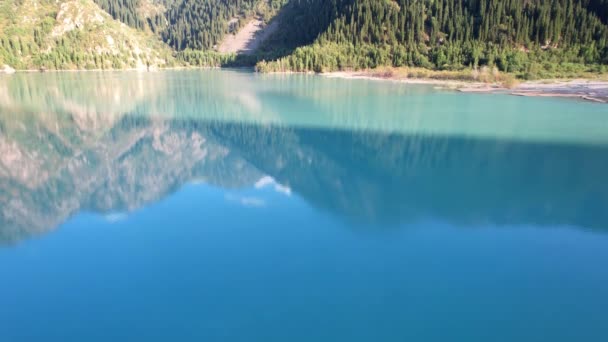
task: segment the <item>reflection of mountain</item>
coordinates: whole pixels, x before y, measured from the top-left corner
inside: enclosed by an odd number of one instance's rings
[[[608,173],[608,148],[547,144],[531,144],[503,141],[425,136],[417,136],[308,129],[291,130],[232,125],[219,125],[214,131],[223,144],[265,173],[269,174],[314,204],[359,223],[397,223],[426,217],[443,219],[458,223],[567,225],[608,230],[608,183],[599,181]]]
[[[316,206],[359,224],[396,224],[426,217],[438,218],[458,223],[565,225],[608,230],[608,211],[604,210],[608,199],[608,183],[596,181],[608,173],[608,149],[599,147],[531,144],[487,140],[296,128],[175,119],[170,120],[126,115],[100,136],[92,136],[78,127],[68,114],[56,115],[53,121],[62,123],[60,129],[49,130],[46,121],[22,114],[0,117],[1,136],[0,141],[0,233],[3,241],[15,240],[52,229],[77,211],[88,210],[102,213],[132,210],[163,197],[187,182],[202,180],[223,187],[250,186],[264,174],[270,175]]]
[[[499,127],[498,139],[485,138],[496,125],[474,126],[488,117],[475,106],[473,114],[459,113],[466,123],[460,124],[442,108],[433,107],[426,113],[418,99],[436,95],[430,88],[413,88],[414,95],[402,94],[406,100],[392,96],[385,87],[368,88],[368,84],[339,83],[347,87],[335,87],[338,81],[307,78],[260,80],[245,73],[154,73],[148,74],[89,73],[83,74],[22,75],[0,80],[0,111],[0,241],[11,242],[53,229],[69,217],[84,210],[102,213],[130,211],[162,198],[188,182],[200,181],[226,188],[249,186],[267,174],[315,206],[362,226],[388,226],[423,218],[436,218],[463,224],[516,224],[565,225],[602,230],[608,229],[608,183],[600,181],[608,174],[608,148],[601,133],[603,121],[594,121],[597,107],[585,106],[592,114],[585,126],[598,126],[588,141],[573,134],[583,131],[568,111],[552,112],[554,121],[539,116],[511,123],[520,134]],[[369,93],[378,96],[372,102],[356,100]],[[508,98],[514,112],[520,103]],[[534,119],[553,125],[546,129]],[[561,133],[557,136],[545,135],[545,131]],[[371,117],[372,107],[382,109]],[[436,118],[420,125],[428,116]],[[405,113],[395,108],[406,106]]]
[[[109,72],[18,74],[0,78],[0,109],[35,112],[39,115],[63,112],[70,113],[82,129],[99,133],[110,127],[125,113],[158,116],[169,119],[200,120],[310,127],[386,132],[414,135],[468,136],[482,138],[498,138],[507,140],[608,145],[608,124],[603,106],[573,101],[539,98],[520,99],[512,96],[470,94],[434,90],[432,86],[412,86],[370,81],[357,81],[301,75],[260,75],[246,72],[210,71],[190,71],[144,72]]]
[[[0,241],[12,241],[52,229],[77,211],[88,210],[104,213],[131,210],[160,199],[190,180],[205,181],[224,187],[236,187],[255,182],[262,175],[239,157],[209,138],[205,131],[175,129],[166,122],[134,117],[124,117],[108,133],[93,139],[75,125],[60,130],[68,133],[64,135],[56,131],[50,131],[39,121],[27,127],[24,122],[8,124],[0,119],[0,125],[3,129],[0,141]],[[19,126],[17,131],[7,131],[4,127]]]

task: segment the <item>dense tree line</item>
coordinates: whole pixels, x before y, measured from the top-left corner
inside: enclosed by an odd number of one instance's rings
[[[214,51],[210,51],[194,50],[187,49],[176,53],[176,59],[181,62],[185,63],[191,66],[204,67],[220,67],[231,63],[235,61],[237,57],[235,54],[222,54]]]
[[[332,1],[304,1],[292,0],[290,1],[285,1],[286,3],[279,15],[280,28],[270,39],[268,44],[274,48],[279,48],[283,47],[290,48],[311,44],[321,34],[326,31],[330,24],[336,19],[337,13],[337,9],[335,5]]]
[[[146,24],[146,20],[139,14],[138,10],[141,0],[94,0],[101,8],[107,12],[114,18],[134,28],[143,29]]]
[[[250,14],[259,14],[264,18],[266,13],[255,13],[256,5],[264,2],[266,11],[275,12],[289,0],[148,0],[165,7],[166,11],[146,17],[141,13],[142,2],[147,0],[93,0],[114,18],[134,28],[141,29],[148,27],[151,31],[160,35],[162,39],[174,49],[179,51],[187,49],[203,50],[210,49],[220,41],[226,33],[237,31]]]
[[[185,64],[205,66],[254,64],[260,60],[275,61],[259,63],[258,69],[264,71],[325,71],[345,69],[373,68],[379,66],[406,66],[445,70],[458,70],[486,65],[530,78],[551,74],[567,75],[580,71],[603,71],[608,63],[608,0],[112,0],[93,0],[115,18],[130,26],[141,29],[148,27],[178,52],[174,56]],[[19,67],[23,56],[41,55],[28,63],[56,68],[92,66],[126,67],[133,63],[131,57],[119,62],[116,57],[104,57],[104,61],[79,56],[76,36],[56,42],[56,52],[42,53],[45,48],[44,41],[54,26],[52,20],[44,20],[33,32],[32,39],[23,40],[10,37],[0,38],[0,60]],[[278,10],[279,29],[254,56],[223,56],[210,52],[227,33],[234,32],[254,14],[268,20]],[[166,10],[145,18],[141,8],[149,4],[163,5]]]
[[[168,22],[167,28],[162,31],[161,35],[164,41],[176,50],[193,49],[209,49],[216,45],[227,32],[238,29],[240,22],[237,17],[252,10],[258,0],[181,0],[175,2],[167,11],[165,15]]]
[[[600,18],[604,23],[608,23],[608,0],[584,0],[582,4],[583,6],[592,12]]]
[[[285,69],[303,71],[349,68],[367,68],[381,65],[404,66],[416,66],[438,69],[454,69],[484,65],[496,66],[503,71],[518,73],[533,73],[535,68],[545,70],[570,64],[608,64],[608,0],[329,0],[162,0],[168,11],[146,21],[175,51],[190,50],[177,58],[198,65],[207,60],[215,67],[217,59],[195,54],[192,50],[209,50],[218,44],[226,33],[238,30],[242,20],[262,1],[266,1],[274,8],[284,7],[279,16],[281,27],[267,42],[258,55],[260,59],[274,59],[287,54],[280,64],[265,64],[260,69]],[[138,16],[137,8],[142,0],[94,0],[115,17],[134,27],[144,27],[144,21]]]
[[[273,38],[274,46],[298,46],[310,44],[315,39],[340,43],[402,45],[413,55],[424,54],[440,65],[446,58],[448,63],[458,63],[467,58],[477,61],[481,54],[494,46],[503,47],[507,46],[528,49],[535,47],[566,49],[579,46],[586,60],[598,61],[605,57],[608,38],[608,0],[364,0],[156,0],[168,8],[165,13],[146,20],[153,30],[159,32],[164,40],[176,50],[193,49],[209,49],[219,42],[225,33],[238,29],[243,14],[250,12],[260,1],[266,1],[273,7],[279,7],[288,2],[281,16],[282,28]],[[146,22],[138,11],[142,0],[93,0],[115,18],[132,27],[143,28]],[[162,22],[167,23],[166,27],[160,27]],[[428,55],[428,49],[434,50],[432,54]]]
[[[605,22],[608,18],[606,0],[349,0],[292,0],[289,7],[298,11],[300,17],[309,18],[307,31],[297,30],[290,34],[300,34],[296,39],[306,40],[312,32],[321,32],[314,45],[301,49],[278,63],[263,66],[272,69],[308,70],[331,69],[349,67],[356,68],[373,67],[379,65],[418,66],[442,69],[460,68],[464,66],[495,65],[504,71],[524,73],[534,62],[544,68],[544,64],[580,63],[585,64],[608,64],[608,27]]]
[[[52,45],[53,49],[49,49],[44,45],[39,45],[30,41],[19,38],[12,38],[4,37],[0,38],[0,66],[7,64],[17,69],[27,69],[35,68],[53,70],[78,69],[121,69],[138,67],[138,61],[146,66],[158,66],[152,57],[126,50],[122,50],[117,53],[104,52],[100,53],[82,48],[82,41],[86,39],[80,31],[74,30],[56,38]],[[170,66],[173,59],[169,51],[159,57],[167,62],[166,66]]]

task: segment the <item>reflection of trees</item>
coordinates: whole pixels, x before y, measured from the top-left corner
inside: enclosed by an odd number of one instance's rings
[[[425,118],[414,104],[406,108],[415,114],[399,113],[395,102],[372,100],[373,107],[382,109],[370,124],[369,108],[358,106],[355,99],[363,93],[374,93],[367,83],[361,89],[351,82],[344,88],[334,86],[340,80],[323,81],[315,78],[269,79],[259,83],[249,73],[152,73],[148,74],[110,73],[23,75],[0,79],[0,114],[0,241],[13,241],[52,229],[82,209],[103,213],[132,210],[158,200],[190,181],[202,181],[222,187],[250,186],[262,175],[268,174],[316,206],[352,222],[363,225],[395,225],[428,216],[466,225],[506,224],[568,225],[596,229],[608,229],[608,183],[600,181],[608,171],[608,148],[556,141],[527,143],[519,136],[500,140],[477,138],[464,126],[458,126],[459,134],[406,129],[395,115],[406,115],[415,125]],[[431,88],[420,88],[415,95],[424,96]],[[563,125],[561,133],[571,134],[558,119],[552,124]],[[397,129],[383,130],[396,122]],[[474,123],[477,113],[467,117]],[[387,89],[380,87],[379,96]]]
[[[252,184],[263,174],[270,175],[316,206],[358,224],[393,225],[427,217],[439,218],[458,224],[512,224],[567,225],[598,229],[608,229],[608,214],[603,206],[608,202],[608,185],[597,181],[608,172],[607,148],[533,144],[472,139],[291,128],[188,120],[166,120],[126,115],[101,137],[80,136],[78,128],[66,128],[22,140],[12,132],[12,143],[21,143],[22,155],[44,156],[42,163],[36,158],[21,161],[19,175],[30,175],[25,178],[14,177],[10,163],[3,162],[0,166],[1,233],[5,241],[54,228],[71,215],[81,210],[107,212],[132,210],[160,199],[191,180],[202,180],[223,187],[238,187]],[[43,130],[34,124],[28,130]],[[59,132],[70,132],[71,136],[61,136]]]
[[[134,72],[96,72],[78,73],[64,72],[66,73],[24,74],[16,74],[6,78],[0,78],[0,107],[11,110],[35,112],[39,115],[43,115],[62,113],[70,113],[72,118],[82,129],[95,130],[103,130],[109,127],[122,115],[127,112],[132,111],[136,104],[152,97],[158,96],[165,84],[161,82],[151,82],[146,74]]]
[[[514,142],[459,138],[331,131],[312,129],[296,129],[268,128],[234,125],[219,125],[213,130],[220,141],[263,172],[271,175],[314,204],[359,223],[396,223],[427,217],[432,217],[469,225],[478,223],[505,224],[570,225],[589,228],[608,229],[608,183],[598,181],[608,172],[608,148],[545,144],[529,144]]]
[[[299,75],[260,75],[239,71],[189,71],[143,72],[107,72],[20,74],[0,78],[0,108],[34,112],[43,116],[49,113],[70,113],[81,128],[96,132],[105,131],[125,113],[158,116],[170,119],[215,120],[256,124],[288,125],[292,127],[311,127],[376,131],[410,134],[486,137],[525,141],[608,144],[607,126],[603,107],[567,101],[540,99],[527,99],[523,101],[514,97],[493,95],[461,94],[451,91],[437,91],[431,86],[405,86],[388,82],[356,81]]]

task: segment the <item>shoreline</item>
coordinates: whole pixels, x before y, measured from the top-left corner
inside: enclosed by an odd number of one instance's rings
[[[566,80],[552,79],[529,81],[525,81],[510,88],[504,86],[498,83],[487,83],[476,81],[449,79],[419,78],[409,78],[379,75],[373,73],[368,71],[340,71],[338,72],[320,73],[321,76],[331,78],[356,79],[392,82],[407,84],[413,84],[436,85],[459,91],[465,93],[481,93],[492,94],[499,93],[527,97],[555,97],[579,99],[592,102],[608,104],[608,81],[589,79],[570,79]]]
[[[389,75],[371,71],[342,71],[321,73],[307,72],[273,72],[268,74],[293,74],[316,75],[323,77],[362,80],[368,80],[406,84],[433,85],[439,86],[465,93],[499,94],[506,94],[525,97],[553,97],[577,99],[599,103],[608,104],[608,80],[584,79],[550,79],[530,81],[524,81],[510,88],[496,82],[492,83],[471,80],[449,79],[451,78],[440,79],[429,77],[406,77]],[[21,70],[15,70],[9,73],[0,72],[0,76],[21,73],[104,72],[118,72],[122,71],[133,72],[158,72],[174,70],[203,70],[224,69],[220,67],[208,67],[174,66],[175,67],[145,69],[139,68],[117,69],[81,69],[59,70],[48,70],[42,71],[33,69]]]
[[[95,72],[120,72],[124,71],[131,72],[157,72],[167,70],[201,70],[220,69],[223,67],[219,67],[177,66],[172,67],[164,67],[160,68],[156,67],[146,68],[134,68],[112,69],[49,69],[45,70],[35,69],[13,69],[14,71],[9,73],[0,71],[0,75],[6,75],[22,73],[58,73]]]

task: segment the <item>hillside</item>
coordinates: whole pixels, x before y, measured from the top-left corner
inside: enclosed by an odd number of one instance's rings
[[[442,71],[468,71],[482,68],[510,73],[522,78],[574,77],[608,72],[608,0],[264,0],[8,0],[0,4],[0,63],[23,69],[44,67],[49,69],[132,68],[160,67],[173,65],[212,66],[257,65],[257,70],[264,72],[274,71],[319,72],[346,70],[373,69],[381,66],[432,69]]]
[[[241,29],[235,33],[226,35],[217,49],[221,53],[238,53],[246,55],[254,53],[265,40],[276,31],[279,23],[275,22],[267,25],[259,18],[253,18]]]
[[[310,41],[311,35],[315,37],[311,45],[299,48],[285,58],[273,63],[261,63],[257,69],[264,71],[327,71],[370,68],[381,66],[404,66],[448,70],[486,65],[529,78],[552,72],[574,72],[583,70],[605,72],[608,61],[608,6],[605,0],[535,0],[531,1],[503,0],[293,0],[285,7],[290,20],[283,20],[276,41]]]
[[[165,42],[177,50],[192,49],[196,50],[216,48],[227,34],[239,32],[255,16],[266,18],[273,15],[287,0],[175,0],[169,5],[166,13],[167,27],[161,31],[161,36]]]
[[[64,1],[44,0],[7,0],[0,3],[0,65],[7,64],[17,69],[108,69],[162,67],[172,63],[173,58],[170,49],[151,33],[129,27],[114,19],[91,0],[68,0]]]

